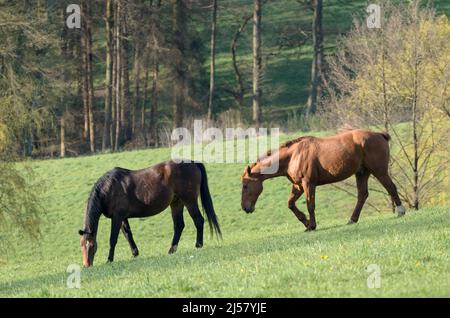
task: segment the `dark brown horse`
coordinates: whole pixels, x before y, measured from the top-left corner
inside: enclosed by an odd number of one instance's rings
[[[110,247],[108,261],[112,263],[114,256],[114,251],[121,228],[130,245],[133,256],[138,256],[138,249],[134,241],[128,220],[130,218],[141,218],[156,215],[170,206],[174,225],[174,233],[169,253],[175,252],[184,227],[183,208],[186,206],[193,220],[197,230],[196,247],[201,248],[203,244],[203,228],[204,220],[198,206],[198,197],[200,193],[203,209],[207,217],[212,232],[213,228],[218,236],[222,235],[209,191],[206,171],[203,163],[193,162],[176,163],[172,161],[166,161],[145,169],[133,171],[121,168],[115,168],[103,175],[94,185],[89,198],[85,214],[84,229],[79,231],[81,238],[80,242],[83,258],[83,265],[87,267],[92,265],[97,247],[96,239],[99,219],[102,214],[111,220]]]
[[[288,142],[275,151],[269,151],[267,155],[257,160],[257,162],[246,168],[242,176],[242,209],[248,213],[253,212],[257,200],[263,189],[263,181],[270,178],[281,176],[287,177],[293,184],[290,196],[288,200],[288,207],[304,225],[307,231],[315,230],[316,226],[315,213],[315,192],[317,186],[341,181],[355,174],[358,193],[357,203],[350,219],[349,224],[357,222],[362,208],[368,196],[368,179],[371,174],[380,182],[387,191],[395,204],[399,216],[405,215],[405,209],[402,205],[398,195],[396,187],[388,174],[389,150],[389,144],[390,136],[386,133],[380,133],[359,129],[348,129],[336,135],[326,138],[304,137]],[[310,220],[296,207],[295,203],[304,192],[305,194]],[[264,174],[264,168],[274,164],[274,160],[278,160],[279,167],[275,173]]]

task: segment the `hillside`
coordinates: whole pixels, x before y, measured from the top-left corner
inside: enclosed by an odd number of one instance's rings
[[[120,235],[114,264],[106,264],[108,249],[110,222],[102,216],[100,222],[97,253],[94,267],[82,271],[80,290],[66,288],[67,268],[70,264],[81,264],[78,229],[82,227],[84,208],[92,184],[106,171],[117,165],[133,169],[146,167],[170,157],[170,149],[164,148],[58,160],[33,161],[25,164],[34,168],[37,175],[35,182],[44,181],[42,241],[31,243],[18,237],[9,237],[15,250],[9,249],[0,262],[0,296],[99,297],[109,296],[124,297],[136,296],[157,297],[264,297],[365,296],[370,297],[393,296],[448,296],[450,286],[449,247],[450,208],[444,201],[416,212],[409,210],[405,218],[396,218],[380,195],[372,192],[356,226],[345,226],[356,201],[356,198],[328,186],[318,188],[316,209],[318,231],[307,234],[286,206],[291,184],[287,180],[278,178],[267,182],[253,214],[247,215],[240,209],[241,175],[245,164],[207,164],[210,189],[223,231],[223,241],[212,240],[205,226],[205,247],[197,252],[194,247],[195,230],[191,220],[185,211],[186,226],[176,255],[167,255],[172,233],[172,220],[168,211],[147,219],[132,219],[130,224],[141,255],[133,260],[124,236]],[[381,289],[369,289],[366,284],[369,274],[365,269],[371,264],[377,264],[381,270]],[[306,211],[305,202],[303,198],[298,201],[299,208]],[[383,213],[377,213],[369,204],[379,207]],[[283,140],[291,139],[295,135],[283,136]]]

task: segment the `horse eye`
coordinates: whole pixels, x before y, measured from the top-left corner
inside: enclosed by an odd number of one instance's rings
[[[247,185],[243,185],[243,189],[246,190],[247,189]]]

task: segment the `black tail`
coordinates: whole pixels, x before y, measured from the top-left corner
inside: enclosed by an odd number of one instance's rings
[[[386,141],[390,141],[391,137],[389,134],[390,133],[384,132],[379,133],[381,134]]]
[[[210,194],[208,185],[207,174],[204,166],[202,163],[196,162],[196,166],[198,167],[201,172],[201,180],[200,191],[203,210],[207,217],[208,222],[212,233],[213,229],[218,237],[222,237],[220,227],[218,221],[217,216],[214,209],[212,199]]]

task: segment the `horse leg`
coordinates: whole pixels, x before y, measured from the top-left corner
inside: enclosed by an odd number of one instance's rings
[[[312,231],[316,229],[315,210],[315,188],[316,188],[315,184],[314,184],[304,181],[302,184],[305,193],[307,204],[307,206],[310,218],[309,221],[306,231]]]
[[[348,223],[349,224],[357,223],[360,215],[360,213],[369,194],[368,191],[368,181],[370,174],[369,170],[363,169],[362,169],[355,174],[358,193],[357,199],[357,203],[355,207],[351,217]]]
[[[122,222],[121,218],[117,216],[114,216],[111,221],[110,245],[109,255],[108,258],[108,262],[112,262],[114,258],[114,252],[117,241],[121,226]]]
[[[171,208],[172,216],[174,227],[174,233],[171,246],[168,253],[171,254],[175,253],[183,230],[185,226],[183,216],[183,210],[184,206],[180,200],[177,200],[171,204]]]
[[[391,197],[391,198],[394,202],[395,203],[398,216],[402,216],[404,215],[406,211],[402,204],[400,199],[398,195],[397,188],[388,174],[384,174],[380,175],[374,175],[377,179],[383,186],[387,191]]]
[[[201,248],[203,245],[203,233],[204,219],[199,209],[197,202],[187,205],[187,208],[191,217],[193,220],[197,230],[196,247],[197,248]]]
[[[300,197],[303,193],[304,192],[302,187],[297,185],[293,185],[292,188],[288,201],[288,207],[294,214],[300,222],[304,224],[307,229],[308,225],[308,222],[305,214],[298,209],[295,204],[295,203]]]
[[[135,242],[134,241],[130,226],[127,218],[122,223],[122,231],[125,237],[129,243],[132,253],[133,256],[136,257],[139,255],[139,252]]]

